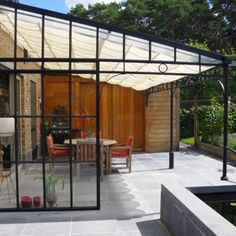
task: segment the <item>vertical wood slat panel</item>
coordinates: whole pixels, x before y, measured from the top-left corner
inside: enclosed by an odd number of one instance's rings
[[[134,138],[134,148],[144,150],[144,120],[144,92],[134,90],[129,88],[125,88],[117,85],[103,84],[102,82],[100,90],[102,86],[100,102],[101,108],[100,116],[101,126],[101,133],[103,138],[108,138],[117,140],[120,143],[125,143],[128,136],[133,134]],[[73,114],[80,114],[85,107],[90,115],[95,113],[95,83],[78,77],[72,77],[72,110]],[[68,95],[68,80],[66,76],[47,76],[45,83],[45,110],[47,114],[52,114],[53,108],[57,105],[62,105],[67,107],[68,103],[67,99]],[[95,127],[90,118],[90,122],[86,118],[84,127],[85,131],[95,131]]]
[[[145,151],[149,152],[162,151],[169,151],[170,141],[170,95],[168,90],[157,93],[150,94],[148,98],[148,105],[145,109]],[[179,117],[178,113],[179,109],[179,90],[176,90],[174,94],[174,112],[173,116],[174,122],[173,121],[174,127],[174,133],[173,131],[174,139],[174,149],[178,149],[179,141]]]

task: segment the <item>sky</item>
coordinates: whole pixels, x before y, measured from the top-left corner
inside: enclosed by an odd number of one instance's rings
[[[19,0],[20,3],[37,7],[43,8],[49,10],[55,11],[63,13],[68,13],[71,7],[73,7],[77,4],[80,3],[87,7],[89,3],[90,4],[92,5],[99,2],[109,3],[112,2],[119,2],[122,0]]]

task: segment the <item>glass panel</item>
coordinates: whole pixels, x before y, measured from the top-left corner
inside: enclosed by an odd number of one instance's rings
[[[126,70],[124,68],[124,63],[111,62],[107,63],[109,62],[100,62],[100,70],[103,71],[109,71],[107,72],[112,71],[112,72],[115,71],[113,72],[118,71],[122,71]],[[103,75],[102,73],[101,76]]]
[[[0,191],[0,208],[12,208],[16,207],[16,195],[15,172],[15,164],[11,161],[14,161],[14,149],[13,140],[9,139],[8,142],[3,143],[6,144],[3,146],[0,142],[0,186],[1,184]]]
[[[106,83],[101,83],[100,88],[100,95],[103,95],[104,93],[104,89],[109,86],[108,83],[111,84],[118,84],[124,79],[127,77],[127,74],[122,74],[112,73],[114,74],[110,73],[108,74],[102,73],[100,76],[100,81],[104,81]]]
[[[96,85],[95,81],[91,79],[92,80],[84,79],[83,77],[77,76],[76,75],[72,77],[72,114],[75,115],[93,115],[93,117],[96,113]],[[85,78],[89,75],[83,75]]]
[[[177,61],[192,62],[199,62],[199,54],[193,53],[188,51],[177,49]]]
[[[48,124],[48,126],[47,126],[49,131],[47,135],[51,134],[53,139],[53,143],[56,144],[63,144],[65,140],[67,140],[69,137],[69,132],[70,134],[69,127],[69,121],[67,120],[62,122],[57,120],[52,119],[51,122],[47,120],[46,119],[45,126],[46,129],[46,124]],[[67,161],[68,159],[69,153],[68,155],[67,153],[63,156],[66,156]],[[55,151],[57,152],[56,149]]]
[[[115,59],[122,59],[123,57],[123,35],[118,33],[113,32],[106,30],[100,29],[99,32],[99,56],[100,58]]]
[[[201,63],[205,63],[216,64],[220,64],[223,62],[220,60],[218,60],[214,58],[203,56],[201,56]]]
[[[0,114],[3,115],[9,115],[9,114],[13,115],[14,113],[14,102],[13,104],[14,98],[14,80],[13,76],[7,73],[1,73],[1,69],[0,72]]]
[[[83,162],[79,162],[81,163],[73,163],[73,200],[74,198],[73,206],[76,207],[96,206],[97,203],[96,198],[97,194],[96,181],[96,164],[91,162],[89,163]]]
[[[41,63],[39,62],[17,62],[16,64],[16,68],[19,70],[33,70],[38,72],[38,74],[41,69]]]
[[[42,156],[42,148],[44,144],[41,143],[41,118],[37,118],[31,117],[33,118],[18,118],[17,121],[17,141],[18,141],[17,145],[18,159],[20,161],[41,161],[42,159],[41,154]]]
[[[10,8],[5,7],[1,6],[0,9],[0,20],[1,24],[0,31],[0,57],[14,57],[14,24],[15,18],[13,10]]]
[[[70,205],[70,171],[69,166],[68,164],[60,163],[54,163],[54,165],[53,166],[51,163],[46,165],[46,174],[45,178],[46,190],[46,197],[47,207],[51,208],[54,207],[69,207]]]
[[[58,70],[69,70],[69,63],[65,62],[46,62],[45,65],[45,69]]]
[[[18,170],[19,176],[18,174],[19,182],[19,199],[21,208],[34,208],[43,207],[43,190],[42,169],[42,164],[35,163],[33,164],[20,164],[18,168],[20,168]]]
[[[215,67],[213,66],[201,66],[201,72],[207,71]],[[211,72],[210,71],[210,73],[211,73]]]
[[[57,18],[47,17],[45,19],[45,36],[44,40],[45,52],[45,57],[54,58],[68,58],[69,56],[69,23],[66,21],[61,20]]]
[[[126,37],[126,46],[125,44],[126,57],[124,58],[128,59],[145,60],[147,60],[149,57],[149,43],[148,41],[133,37],[127,36]]]
[[[69,102],[69,80],[68,76],[64,75],[45,75],[44,80],[44,107],[45,115],[51,115],[56,116],[50,120],[53,122],[68,122]]]
[[[172,47],[157,43],[152,42],[151,48],[152,52],[151,51],[152,55],[151,56],[152,60],[160,60],[167,61],[165,60],[173,61],[174,59],[174,48]]]
[[[73,62],[71,66],[71,69],[74,70],[96,70],[96,63],[92,63],[78,62],[80,63],[76,62]],[[87,75],[86,77],[89,78],[91,77]]]
[[[73,23],[72,28],[72,57],[75,58],[96,58],[96,29],[97,28],[86,25],[75,23]]]
[[[17,114],[20,115],[40,115],[41,113],[41,102],[42,98],[41,91],[41,75],[39,74],[22,74],[19,76],[17,76],[16,86],[17,106]]]
[[[18,46],[17,57],[26,57],[24,58],[31,57],[36,57],[40,58],[41,56],[42,33],[42,22],[41,15],[39,15],[19,10],[18,12],[17,19],[17,44]],[[27,54],[26,52],[25,50],[27,50]]]

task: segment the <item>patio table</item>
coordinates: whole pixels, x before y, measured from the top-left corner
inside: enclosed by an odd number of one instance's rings
[[[113,140],[101,138],[100,140],[103,141],[103,145],[105,150],[105,166],[106,172],[108,175],[109,165],[109,158],[110,146],[115,145],[113,144],[117,144],[117,141],[115,140]],[[92,141],[96,141],[96,138],[78,138],[76,139],[71,139],[71,143],[74,147],[75,146],[77,145],[77,141],[81,142],[82,143],[86,143]],[[70,140],[68,139],[64,141],[64,144],[70,144]]]

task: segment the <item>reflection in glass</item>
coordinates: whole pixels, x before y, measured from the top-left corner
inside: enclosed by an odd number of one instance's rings
[[[74,201],[73,204],[75,207],[96,206],[97,202],[96,201],[97,192],[96,194],[97,189],[96,188],[96,164],[94,163],[73,163],[73,197]]]
[[[22,48],[27,48],[27,55],[23,49],[19,50],[18,51],[18,57],[41,57],[41,51],[42,31],[42,22],[41,15],[31,13],[19,10],[18,12],[17,19],[17,39],[18,45],[22,45],[24,47]],[[23,63],[21,63],[21,67],[25,67]],[[35,63],[31,63],[29,64],[33,64]]]
[[[45,179],[46,193],[46,197],[47,207],[69,207],[70,205],[70,175],[69,166],[68,164],[60,163],[54,164],[52,168],[51,163],[46,165],[46,174]]]
[[[41,118],[37,118],[31,117],[33,118],[19,118],[16,120],[17,132],[17,137],[18,143],[17,141],[18,146],[15,148],[17,148],[18,156],[18,161],[41,161],[42,159],[42,149],[43,145],[41,137]]]
[[[14,57],[14,43],[13,39],[11,35],[14,35],[14,24],[11,23],[15,21],[14,12],[11,8],[6,8],[8,7],[1,6],[0,17],[1,26],[0,29],[0,41],[7,43],[7,46],[3,44],[0,45],[0,57],[7,57],[9,58]]]
[[[16,193],[15,188],[16,190],[15,181],[15,176],[14,171],[15,165],[10,162],[10,160],[6,160],[6,156],[7,158],[9,153],[10,149],[1,145],[0,156],[0,208],[9,208],[16,207]]]
[[[56,121],[66,122],[68,120],[64,117],[67,116],[69,111],[69,80],[68,76],[58,75],[46,75],[44,78],[44,110],[46,115],[52,115],[56,117],[50,120],[53,122]]]
[[[42,170],[42,164],[32,163],[34,164],[21,164],[18,166],[18,170],[19,176],[18,174],[19,182],[19,196],[20,206],[23,208],[31,208],[42,207],[43,201],[43,191]],[[39,197],[37,203],[33,202],[33,201],[35,197]]]
[[[16,81],[16,91],[17,103],[16,105],[17,115],[24,115],[31,116],[41,115],[41,108],[42,110],[41,103],[42,98],[41,91],[41,76],[38,74],[22,74],[21,76],[17,76]],[[13,101],[13,96],[14,94],[12,93],[12,99]]]

